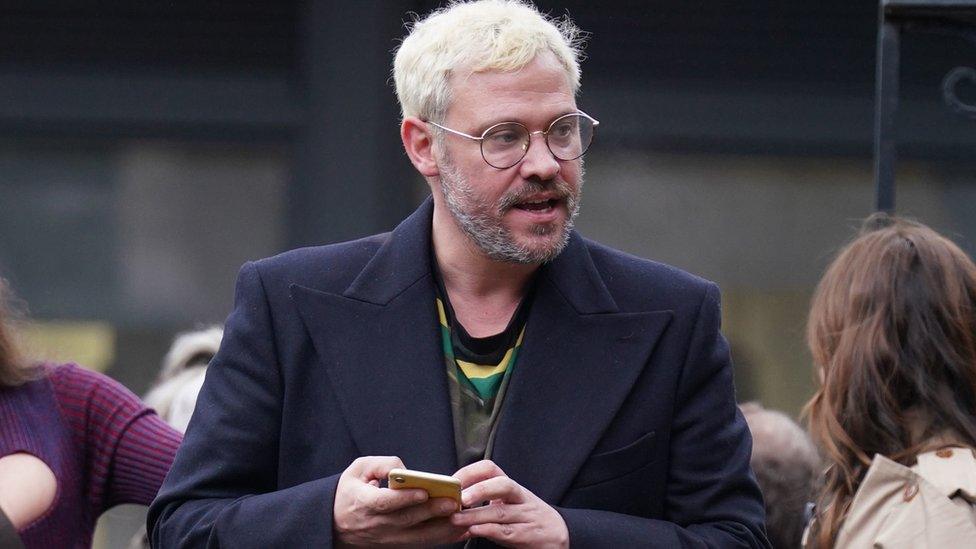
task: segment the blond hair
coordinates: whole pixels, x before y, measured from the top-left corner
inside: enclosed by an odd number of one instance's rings
[[[521,0],[479,0],[475,1],[455,1],[408,26],[411,30],[398,49],[395,57],[393,73],[398,98],[403,116],[415,116],[424,120],[443,121],[451,100],[451,77],[460,71],[515,71],[527,65],[539,54],[547,51],[553,53],[565,70],[574,95],[578,92],[581,78],[579,63],[582,54],[583,34],[567,16],[556,19],[540,13],[534,6]]]
[[[209,362],[219,349],[223,334],[223,329],[217,325],[205,329],[179,334],[164,358],[158,379],[144,399],[146,405],[156,410],[160,417],[172,426],[183,432],[194,409],[196,398],[204,379]]]

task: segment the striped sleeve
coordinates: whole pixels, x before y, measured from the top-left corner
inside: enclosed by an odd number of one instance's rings
[[[107,507],[123,503],[136,503],[146,505],[152,502],[172,464],[177,449],[182,439],[181,435],[158,417],[155,413],[151,412],[137,416],[123,434],[116,449],[110,486],[110,493]]]
[[[63,414],[83,452],[86,495],[96,515],[115,505],[129,503],[148,505],[152,501],[172,463],[182,436],[162,421],[152,410],[146,407],[133,393],[111,378],[73,365],[67,365],[58,368],[51,376]]]

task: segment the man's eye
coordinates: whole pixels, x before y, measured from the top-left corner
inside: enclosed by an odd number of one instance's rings
[[[559,124],[555,127],[554,127],[550,133],[557,137],[569,137],[575,132],[576,124],[572,122],[567,121]]]
[[[498,145],[510,145],[518,142],[520,139],[519,133],[513,130],[505,130],[493,133],[488,138],[489,140]]]

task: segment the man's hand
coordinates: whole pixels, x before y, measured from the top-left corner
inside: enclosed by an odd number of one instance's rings
[[[487,459],[464,467],[453,475],[462,481],[462,501],[465,506],[476,506],[488,501],[488,505],[466,509],[451,516],[451,523],[460,527],[467,527],[470,536],[488,538],[496,543],[510,547],[522,547],[567,548],[569,544],[569,534],[564,520],[553,508],[510,478],[496,465]]]
[[[456,502],[446,498],[429,499],[425,490],[413,489],[394,490],[380,487],[380,480],[385,478],[391,469],[405,466],[398,457],[369,457],[357,458],[341,475],[337,487],[333,513],[334,532],[338,546],[386,545],[407,546],[428,546],[466,540],[469,536],[465,527],[453,525],[446,517],[456,512]]]

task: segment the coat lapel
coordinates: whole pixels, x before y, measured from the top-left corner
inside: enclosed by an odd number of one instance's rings
[[[361,455],[397,455],[408,467],[446,474],[454,473],[456,462],[446,371],[440,347],[434,289],[429,266],[430,227],[432,207],[429,200],[399,226],[349,287],[341,296],[299,286],[292,286],[292,294],[317,352],[325,365],[354,440]]]
[[[491,457],[508,475],[547,502],[558,501],[614,416],[640,373],[656,342],[670,321],[672,313],[668,311],[621,313],[602,281],[582,240],[575,233],[565,251],[542,271],[526,329],[524,343],[504,400]]]
[[[457,467],[447,380],[436,322],[435,292],[429,264],[432,205],[430,200],[405,220],[342,295],[294,285],[291,293],[316,349],[326,367],[348,425],[361,455],[398,455],[408,467],[451,475]],[[547,501],[554,502],[562,495],[618,410],[672,316],[670,311],[621,313],[597,271],[582,239],[574,233],[567,248],[555,261],[542,269],[519,357],[504,400],[491,456],[509,475]]]

